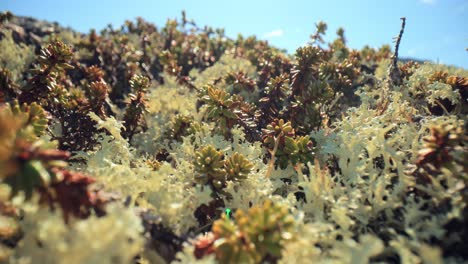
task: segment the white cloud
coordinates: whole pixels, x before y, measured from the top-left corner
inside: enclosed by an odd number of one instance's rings
[[[436,0],[420,0],[421,3],[428,5],[434,5],[436,2]]]
[[[270,32],[268,32],[264,34],[263,35],[264,39],[265,38],[282,37],[284,35],[284,31],[281,29],[278,29],[274,30]]]

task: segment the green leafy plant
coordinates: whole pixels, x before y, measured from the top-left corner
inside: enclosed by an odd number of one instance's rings
[[[284,243],[293,239],[295,222],[293,218],[286,207],[274,204],[268,201],[262,205],[258,205],[251,208],[246,213],[241,210],[237,210],[235,214],[235,222],[225,217],[215,222],[212,229],[213,235],[209,235],[208,238],[202,238],[204,242],[198,240],[196,250],[202,251],[204,255],[210,254],[214,254],[219,262],[226,263],[260,263],[265,260],[272,260],[281,257],[281,250]]]
[[[290,122],[285,122],[282,118],[278,121],[274,121],[266,127],[263,133],[263,144],[269,149],[271,156],[271,162],[276,162],[276,164],[285,169],[289,163],[296,165],[297,163],[301,163],[305,164],[313,159],[313,146],[312,142],[308,136],[296,136]]]
[[[199,124],[197,124],[192,116],[184,115],[176,115],[174,119],[171,124],[171,127],[168,133],[168,136],[173,139],[177,141],[182,141],[182,137],[191,135],[195,134],[196,131],[199,130]]]
[[[103,79],[104,75],[103,71],[99,68],[95,66],[92,66],[85,69],[87,79],[85,82],[85,89],[89,99],[82,103],[80,110],[84,112],[92,111],[93,112],[102,118],[108,117],[105,109],[106,101],[108,98],[110,89],[107,83]],[[78,94],[76,100],[84,100]]]
[[[194,164],[196,170],[198,174],[195,178],[196,182],[203,184],[212,184],[215,189],[220,189],[224,187],[226,180],[226,173],[224,169],[223,154],[212,146],[207,146],[197,151]]]
[[[0,107],[0,127],[3,133],[0,143],[0,177],[4,183],[10,186],[12,197],[20,192],[24,193],[26,199],[31,199],[34,193],[40,194],[43,200],[47,200],[48,204],[58,203],[62,209],[65,222],[69,221],[69,214],[79,217],[89,216],[91,207],[98,208],[106,202],[88,189],[88,185],[94,182],[94,179],[79,173],[70,171],[65,169],[70,153],[56,149],[51,145],[37,138],[43,134],[47,123],[44,110],[38,105],[34,103],[30,105],[24,104],[20,107],[16,101],[11,107]]]
[[[424,137],[424,147],[418,153],[418,159],[416,164],[430,171],[440,171],[441,167],[455,172],[454,166],[463,166],[463,174],[458,175],[466,181],[468,180],[467,174],[468,170],[465,160],[466,161],[468,137],[462,127],[455,127],[451,125],[446,126],[437,126],[431,127],[429,136]]]
[[[206,88],[206,95],[203,96],[202,99],[207,105],[207,118],[217,121],[222,129],[227,129],[232,128],[238,118],[235,112],[235,108],[239,106],[240,102],[236,102],[234,98],[229,94],[222,90],[210,86]]]
[[[251,171],[254,165],[241,154],[240,154],[236,152],[234,154],[225,160],[224,165],[228,180],[238,181],[241,180],[246,179],[248,175]]]
[[[47,115],[44,109],[35,102],[29,105],[25,103],[20,106],[16,99],[11,105],[11,110],[14,115],[22,119],[26,120],[26,126],[33,126],[34,134],[39,137],[44,134],[48,126],[48,120]]]
[[[197,183],[205,184],[209,184],[219,191],[226,186],[226,181],[240,181],[245,180],[252,169],[254,165],[241,154],[236,152],[226,158],[224,154],[220,151],[217,151],[213,146],[209,145],[200,149],[196,153],[194,165],[197,173],[195,179]]]
[[[30,78],[19,98],[20,103],[31,103],[35,101],[51,110],[55,107],[51,104],[65,104],[66,102],[65,96],[66,92],[65,88],[60,84],[59,79],[64,72],[64,71],[74,68],[69,63],[73,55],[71,47],[59,41],[56,41],[49,44],[45,48],[41,49],[40,55],[37,59],[38,66],[33,71],[34,77]]]
[[[145,93],[147,89],[150,85],[149,80],[147,77],[136,75],[130,80],[130,84],[132,88],[135,92],[135,94],[130,94],[130,102],[127,107],[123,120],[124,120],[125,128],[123,135],[131,140],[133,136],[137,131],[139,129],[146,130],[146,122],[144,118],[144,113],[147,112],[147,103],[144,97]]]
[[[460,263],[468,261],[468,199],[466,127],[467,121],[468,73],[466,69],[427,62],[413,62],[397,56],[405,25],[405,18],[394,46],[352,48],[343,28],[337,28],[335,39],[326,41],[327,23],[318,21],[308,43],[291,55],[256,36],[227,37],[224,30],[200,26],[183,12],[181,16],[158,26],[139,18],[85,34],[51,23],[4,13],[0,15],[0,178],[0,262],[11,263],[265,263],[351,263]],[[236,213],[226,217],[225,208]],[[39,53],[35,61],[34,49]]]

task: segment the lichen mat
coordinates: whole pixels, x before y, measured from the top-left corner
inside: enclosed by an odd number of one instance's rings
[[[459,263],[468,261],[467,112],[468,70],[427,62],[405,61],[398,57],[399,42],[405,42],[404,28],[411,25],[411,19],[404,20],[393,52],[390,45],[354,50],[348,47],[344,29],[339,29],[333,42],[324,42],[327,24],[318,22],[309,43],[290,55],[253,36],[229,39],[222,29],[202,28],[184,16],[158,27],[140,18],[127,22],[121,27],[83,34],[47,22],[24,18],[5,12],[0,17],[0,242],[0,263],[367,263]]]

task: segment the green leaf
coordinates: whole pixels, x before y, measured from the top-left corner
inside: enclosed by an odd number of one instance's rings
[[[9,177],[4,181],[11,186],[13,195],[16,195],[19,191],[24,191],[26,199],[31,199],[34,190],[38,187],[43,185],[47,185],[50,181],[50,175],[46,169],[43,166],[41,162],[36,160],[32,160],[25,163],[18,174]]]

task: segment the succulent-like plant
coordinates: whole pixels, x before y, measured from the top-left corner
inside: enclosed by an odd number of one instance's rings
[[[310,37],[313,45],[314,44],[324,43],[323,34],[324,36],[328,27],[326,23],[322,21],[320,21],[315,24],[316,28],[316,32],[312,35]]]
[[[281,112],[286,105],[285,99],[290,95],[289,74],[284,73],[280,75],[270,79],[267,84],[264,91],[264,95],[259,101],[260,105],[259,109],[256,114],[258,117],[260,123],[260,127],[265,127],[269,123],[279,116],[280,116]]]
[[[29,105],[24,103],[20,106],[16,99],[11,105],[11,110],[13,114],[19,118],[26,120],[25,126],[32,125],[35,135],[39,137],[45,133],[48,124],[48,120],[46,112],[41,106],[34,102]]]
[[[285,168],[290,163],[294,165],[298,163],[304,163],[304,164],[313,159],[313,146],[312,142],[308,136],[296,136],[290,122],[285,122],[281,119],[278,121],[274,121],[270,124],[267,127],[263,132],[263,142],[264,144],[270,152],[273,161],[276,157],[276,164],[283,168]]]
[[[264,136],[263,138],[263,142],[270,145],[273,143],[275,138],[284,138],[285,136],[289,136],[291,137],[295,135],[294,129],[292,128],[291,123],[292,122],[286,122],[282,119],[271,122],[263,132]]]
[[[51,205],[58,202],[63,211],[65,223],[67,222],[70,214],[80,217],[88,216],[91,208],[99,209],[104,202],[98,195],[88,191],[88,185],[94,182],[94,178],[64,169],[71,154],[65,151],[59,150],[39,139],[37,134],[43,133],[43,126],[38,125],[38,120],[45,119],[43,109],[33,103],[30,108],[25,104],[21,108],[16,101],[13,107],[0,107],[0,178],[3,183],[10,186],[12,197],[23,191],[26,199],[30,199],[35,192],[41,194],[42,199],[47,201]]]
[[[70,171],[65,169],[54,168],[50,170],[54,178],[54,180],[49,184],[51,185],[40,189],[41,201],[52,207],[56,203],[61,207],[65,223],[68,223],[71,215],[81,218],[89,217],[92,209],[99,213],[103,212],[102,206],[108,200],[100,196],[100,192],[94,192],[89,189],[89,185],[95,182],[95,179],[87,175],[77,172]]]
[[[456,164],[463,166],[465,175],[460,175],[467,180],[468,167],[466,162],[468,150],[468,137],[462,127],[455,127],[451,125],[446,126],[435,126],[430,128],[430,135],[425,137],[423,140],[425,141],[424,146],[418,153],[417,165],[424,167],[427,169],[439,171],[443,167],[450,169]]]
[[[4,178],[5,178],[4,182],[11,186],[12,191],[12,195],[16,195],[20,191],[24,191],[27,198],[31,198],[33,192],[39,187],[49,185],[52,180],[53,174],[50,173],[49,169],[56,167],[62,167],[66,166],[65,160],[69,158],[70,154],[59,150],[52,149],[42,146],[43,142],[37,141],[33,144],[21,139],[17,139],[14,144],[14,151],[8,159],[1,162],[14,167],[9,170],[2,172]]]
[[[322,125],[322,121],[325,114],[324,108],[336,97],[341,86],[349,86],[351,83],[350,77],[346,76],[349,74],[354,74],[354,64],[350,64],[346,61],[344,64],[332,62],[330,52],[316,46],[306,46],[297,50],[295,55],[297,63],[291,71],[292,75],[291,94],[289,99],[290,103],[288,106],[286,116],[292,123],[296,129],[296,132],[303,135],[312,130],[317,129]]]
[[[270,201],[266,201],[263,205],[258,205],[251,208],[246,213],[241,210],[237,210],[235,214],[235,222],[225,217],[214,222],[212,229],[215,239],[212,247],[207,247],[216,255],[216,259],[222,263],[259,263],[263,260],[269,259],[269,260],[281,258],[281,250],[285,242],[294,239],[294,219],[287,208],[282,205],[274,204]]]
[[[408,80],[411,75],[420,67],[420,64],[416,62],[412,61],[410,61],[404,64],[399,67],[400,69],[401,74],[404,79]]]
[[[285,73],[270,79],[265,89],[265,93],[269,99],[273,101],[273,99],[275,103],[280,103],[280,101],[286,98],[289,94],[289,89],[290,91],[289,84],[289,75]]]
[[[307,46],[296,49],[296,55],[297,63],[291,71],[292,77],[292,91],[293,95],[298,95],[305,91],[307,86],[314,78],[314,73],[316,73],[318,68],[320,64],[324,59],[324,55],[323,50],[318,47],[312,46]]]
[[[174,140],[178,141],[182,141],[182,137],[187,136],[193,134],[198,130],[200,125],[196,122],[192,116],[177,114],[171,124],[170,129],[168,132],[168,137],[169,137]]]
[[[239,102],[234,101],[231,95],[225,91],[211,86],[207,86],[206,89],[206,95],[203,96],[202,99],[207,105],[207,117],[212,120],[219,122],[219,126],[223,128],[232,128],[236,121],[238,117],[233,110],[239,106]]]
[[[86,150],[91,150],[95,148],[97,143],[96,134],[99,131],[96,127],[96,122],[90,118],[87,111],[82,111],[84,109],[68,110],[60,119],[60,123],[62,131],[66,131],[61,136],[57,138],[59,142],[59,148],[63,150],[71,151]]]
[[[447,77],[447,84],[451,85],[453,89],[458,90],[460,94],[462,99],[464,112],[462,113],[466,113],[468,110],[467,111],[468,99],[468,77],[452,76],[454,75]]]
[[[241,154],[240,154],[236,152],[234,154],[225,160],[224,165],[225,170],[227,175],[227,179],[230,180],[237,181],[241,180],[246,179],[248,175],[251,171],[254,165],[254,164],[247,159]]]
[[[37,59],[38,67],[31,72],[35,75],[28,81],[27,86],[23,88],[23,90],[19,98],[20,103],[27,103],[38,102],[40,105],[49,108],[46,110],[53,110],[55,104],[65,104],[67,99],[63,97],[66,93],[65,88],[59,83],[60,79],[66,70],[73,69],[73,66],[68,63],[72,58],[73,55],[71,47],[60,41],[54,41],[41,50],[40,54]]]
[[[224,77],[225,82],[229,85],[233,85],[233,91],[234,93],[238,93],[242,91],[247,91],[252,92],[255,88],[256,85],[254,80],[248,77],[244,72],[240,71],[241,72],[229,72],[225,78]]]
[[[253,106],[243,101],[243,98],[239,95],[231,95],[225,91],[209,85],[200,90],[200,96],[202,100],[206,105],[206,116],[208,119],[219,123],[218,127],[226,138],[230,138],[230,129],[236,124],[244,128],[249,140],[258,140],[259,136],[256,131],[255,110]]]
[[[299,136],[295,138],[287,137],[285,139],[285,143],[283,151],[287,155],[287,159],[293,164],[301,163],[304,164],[313,160],[313,144],[309,137],[310,136]],[[285,162],[279,162],[284,163]]]
[[[211,184],[218,192],[226,186],[226,181],[242,181],[248,176],[254,165],[241,154],[236,152],[224,160],[224,154],[220,151],[216,150],[213,146],[209,145],[197,151],[194,163],[197,174],[195,177],[195,182],[202,184]]]
[[[90,104],[92,111],[102,118],[106,118],[106,115],[104,107],[105,101],[108,96],[108,92],[109,88],[107,84],[103,81],[94,81],[96,82],[91,82],[89,86],[89,90]]]
[[[135,93],[130,95],[130,102],[127,107],[123,120],[124,120],[125,130],[123,131],[123,135],[131,140],[133,136],[137,131],[139,129],[146,130],[146,122],[144,118],[144,113],[148,112],[147,107],[147,101],[144,97],[145,94],[150,85],[150,81],[146,76],[136,75],[130,80],[130,84]]]
[[[183,74],[184,68],[181,66],[179,66],[176,58],[173,53],[167,50],[166,50],[162,52],[161,53],[159,57],[160,62],[164,65],[165,69],[165,72],[172,76],[176,77],[176,79],[179,84],[184,85],[190,89],[194,89],[195,87],[192,83],[190,77],[186,75]]]
[[[443,71],[435,71],[429,78],[429,82],[432,83],[437,82],[446,83],[447,81],[448,73]]]
[[[108,98],[110,89],[109,85],[105,82],[104,78],[104,72],[98,66],[92,66],[85,69],[86,76],[85,85],[84,84],[87,95],[87,98],[81,107],[80,110],[88,114],[88,111],[92,111],[100,117],[103,118],[107,117],[107,115],[105,107],[106,101]]]
[[[226,179],[226,172],[224,168],[223,154],[212,146],[208,144],[208,146],[202,148],[198,151],[196,153],[194,164],[197,174],[195,177],[195,182],[202,184],[211,184],[217,191],[225,187]]]

